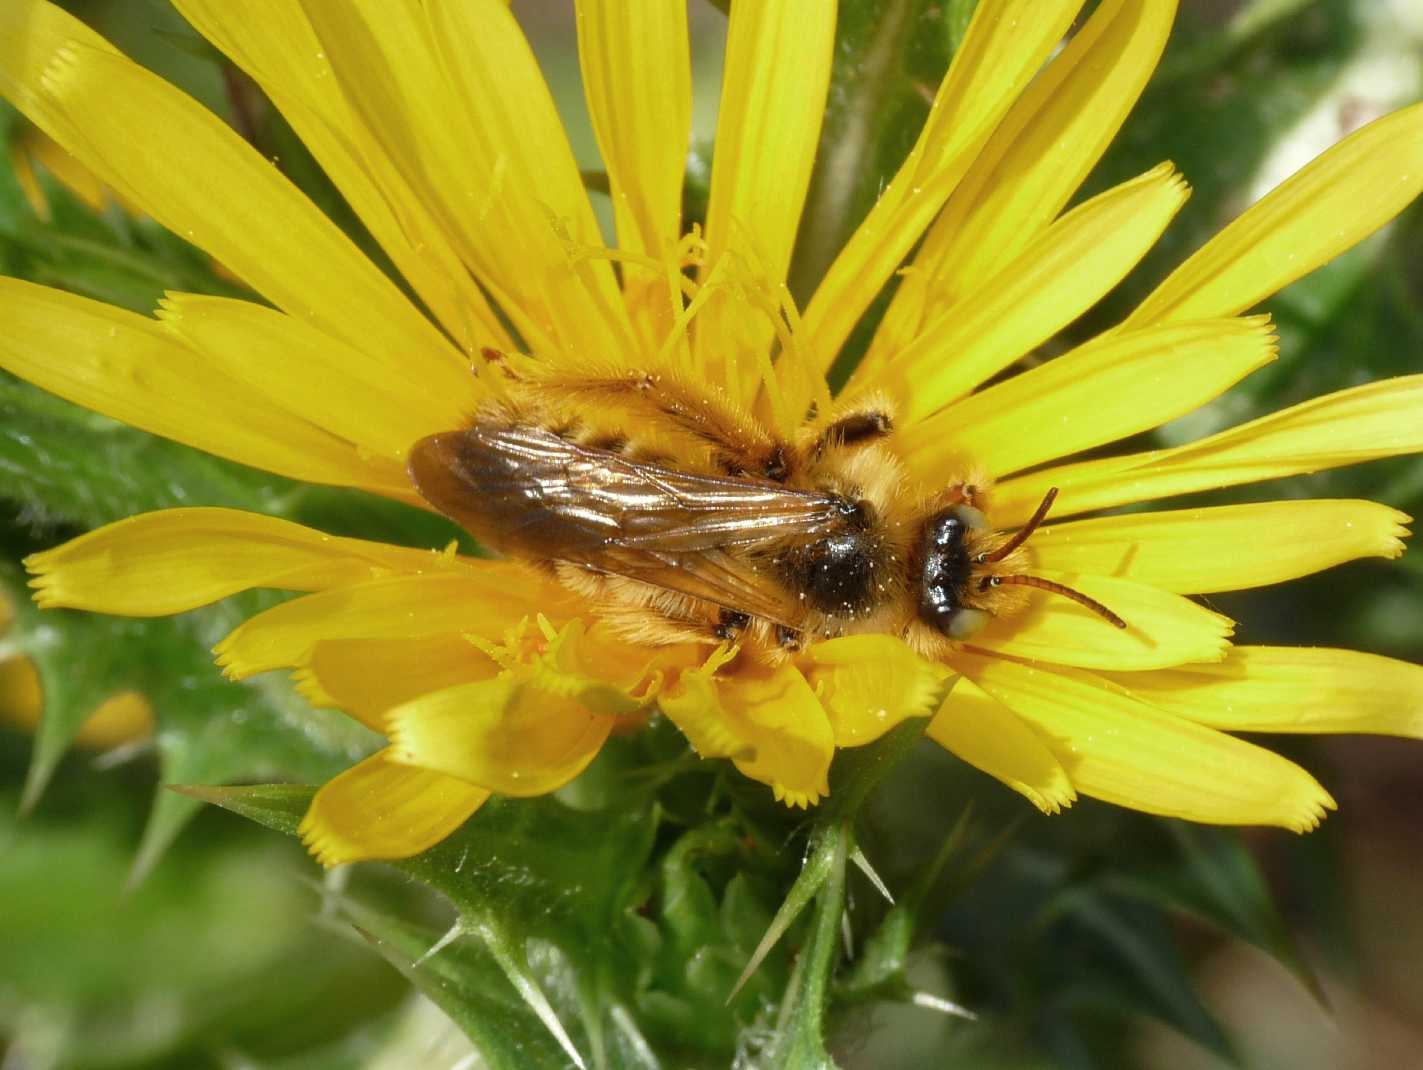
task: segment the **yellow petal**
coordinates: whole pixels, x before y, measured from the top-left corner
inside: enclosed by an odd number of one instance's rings
[[[1095,197],[1065,215],[994,276],[980,282],[957,306],[928,323],[918,339],[871,374],[858,375],[851,381],[886,380],[904,401],[903,420],[918,420],[973,389],[1072,322],[1115,286],[1151,247],[1187,198],[1188,188],[1169,163]]]
[[[175,6],[192,25],[261,86],[413,289],[465,352],[473,353],[486,343],[506,350],[512,343],[478,285],[464,267],[443,229],[348,102],[299,0],[174,0]]]
[[[1110,677],[1145,702],[1188,721],[1231,730],[1290,733],[1371,733],[1423,738],[1423,666],[1363,653],[1339,649],[1241,646],[1233,648],[1227,659],[1217,664],[1138,674],[1114,674]]]
[[[576,11],[581,71],[591,119],[609,179],[619,245],[662,259],[680,238],[682,186],[691,122],[691,77],[686,5],[678,0],[651,0],[630,4],[616,0],[578,0]]]
[[[1127,321],[1131,325],[1231,315],[1254,306],[1278,290],[1339,255],[1389,221],[1423,191],[1423,105],[1414,105],[1372,122],[1316,159],[1240,216],[1172,273],[1135,311]]]
[[[833,56],[836,7],[821,0],[769,0],[732,7],[729,23],[706,227],[708,248],[701,278],[704,284],[730,274],[771,302],[778,302],[793,249],[818,144]],[[760,380],[761,363],[775,333],[771,320],[725,292],[713,291],[699,316],[694,351],[702,374],[724,387],[733,398],[749,403]]]
[[[87,716],[72,739],[73,743],[90,749],[107,750],[151,736],[155,722],[153,708],[144,696],[134,691],[123,691],[109,697],[98,704]],[[0,725],[26,733],[33,733],[39,728],[44,712],[44,686],[35,664],[28,656],[6,657],[0,654]]]
[[[836,19],[834,7],[815,0],[767,0],[761,3],[739,5],[730,15],[707,219],[707,237],[712,261],[733,245],[750,243],[772,282],[785,278],[815,155],[829,81]]]
[[[1362,557],[1396,558],[1402,554],[1408,516],[1377,503],[1354,500],[1302,500],[1123,515],[1057,525],[1037,531],[1028,546],[1037,564],[1046,569],[1114,576],[1185,595],[1244,589],[1283,582]]]
[[[825,372],[863,313],[932,222],[1015,99],[1041,67],[1077,15],[1082,0],[1065,0],[1045,5],[1039,0],[1001,0],[977,5],[970,26],[937,93],[917,143],[879,199],[833,263],[806,309],[802,330],[817,372]]]
[[[1161,711],[1088,674],[1066,670],[1043,670],[1003,659],[966,656],[954,659],[957,668],[1000,702],[1033,725],[1053,749],[1079,792],[1130,808],[1204,823],[1279,826],[1301,832],[1314,828],[1335,802],[1306,771],[1272,752]]]
[[[145,696],[135,691],[122,691],[103,700],[89,715],[72,741],[81,746],[105,750],[148,737],[153,733],[156,721],[153,707]]]
[[[0,95],[9,100],[60,145],[66,147],[76,132],[64,114],[46,99],[41,87],[41,78],[56,53],[73,42],[117,57],[117,51],[106,40],[64,10],[46,0],[16,0],[0,8]]]
[[[489,791],[435,772],[398,765],[389,760],[389,748],[369,757],[331,780],[317,792],[298,830],[302,840],[318,862],[327,867],[356,861],[406,858],[430,848],[451,834],[489,798]]]
[[[490,290],[529,346],[546,357],[568,352],[609,361],[627,361],[633,341],[609,262],[582,256],[603,246],[599,230],[552,100],[530,48],[504,1],[481,0],[425,5],[384,0],[351,0],[342,3],[306,2],[304,6],[333,70],[357,114],[442,226],[475,276]]]
[[[34,732],[40,722],[44,707],[43,685],[34,662],[29,657],[13,656],[0,659],[0,722],[24,732]]]
[[[833,731],[828,716],[798,668],[788,663],[775,669],[750,667],[724,679],[713,678],[711,668],[684,673],[676,689],[659,697],[658,706],[678,726],[703,758],[729,757],[742,773],[772,787],[775,797],[791,806],[811,806],[829,791],[827,775],[834,748]]]
[[[46,192],[35,169],[30,154],[26,151],[21,137],[12,137],[8,148],[7,155],[14,180],[35,216],[45,222],[49,222],[52,216]],[[44,133],[31,126],[39,137],[45,137]]]
[[[925,319],[944,310],[981,280],[999,270],[1052,222],[1101,156],[1142,91],[1161,54],[1176,12],[1176,0],[1110,0],[1101,4],[1060,53],[1011,108],[925,238],[910,271],[906,272],[866,359],[875,360],[900,350],[921,332]]]
[[[900,446],[911,468],[929,475],[944,468],[946,443],[972,467],[995,477],[1135,434],[1185,414],[1210,401],[1247,374],[1274,359],[1276,349],[1267,316],[1174,324],[1101,336],[1056,359],[965,398],[907,430]]]
[[[275,168],[222,121],[148,71],[121,56],[78,21],[45,0],[10,0],[0,7],[0,91],[100,179],[172,231],[193,242],[277,306],[344,340],[377,354],[454,354],[453,348],[381,272]]]
[[[1276,478],[1423,450],[1423,379],[1422,375],[1389,379],[1326,395],[1195,442],[1178,447],[1049,468],[1002,483],[994,492],[994,521],[1009,526],[1026,521],[1050,486],[1062,489],[1053,512],[1057,517],[1157,498]]]
[[[1024,795],[1036,807],[1046,813],[1056,813],[1075,802],[1076,794],[1065,770],[1038,734],[1011,711],[967,679],[961,678],[927,727],[927,735],[946,750]]]
[[[243,678],[259,672],[301,665],[317,641],[328,639],[411,639],[462,632],[496,641],[528,615],[569,607],[570,597],[528,569],[514,564],[483,562],[477,568],[456,573],[390,577],[331,589],[288,601],[248,619],[215,648],[219,663],[232,678]]]
[[[801,667],[828,716],[837,747],[859,746],[872,742],[907,718],[928,716],[935,710],[948,684],[949,672],[941,665],[918,656],[902,642],[890,636],[869,634],[833,639],[810,646],[803,655]]]
[[[461,634],[418,638],[350,639],[320,640],[313,646],[295,675],[297,690],[317,707],[338,708],[382,734],[386,726],[385,714],[394,707],[423,695],[495,676],[499,666]]]
[[[1160,668],[1196,661],[1217,661],[1226,655],[1233,622],[1182,597],[1147,585],[1101,576],[1040,570],[1032,574],[1066,585],[1097,600],[1127,622],[1126,629],[1118,629],[1097,614],[1061,596],[1031,591],[1024,611],[991,621],[971,642],[976,647],[1011,656],[1090,668],[1133,670]]]
[[[661,353],[682,310],[679,242],[684,175],[691,127],[692,90],[686,4],[677,0],[652,0],[631,4],[611,0],[577,0],[577,23],[581,75],[590,116],[608,178],[618,246],[651,260],[651,269],[639,260],[622,260],[622,295],[646,353]],[[678,357],[685,357],[685,338],[676,339]]]
[[[244,511],[219,508],[186,508],[157,511],[115,522],[25,559],[37,603],[46,608],[64,607],[131,616],[157,616],[185,611],[251,588],[316,591],[398,574],[459,573],[467,575],[482,567],[447,554],[349,538],[334,537],[288,521]]]
[[[477,399],[475,376],[452,362],[410,360],[407,353],[393,361],[388,354],[375,358],[297,319],[250,302],[214,297],[169,293],[162,303],[159,321],[183,338],[208,364],[266,396],[272,405],[296,413],[331,433],[403,466],[410,445],[427,435],[464,426]]]
[[[386,717],[392,761],[446,773],[505,795],[524,797],[552,792],[574,778],[594,759],[617,718],[592,712],[577,701],[545,690],[512,675],[454,687],[412,700],[391,710]]]
[[[25,123],[11,139],[9,153],[14,175],[36,216],[47,222],[51,217],[48,201],[34,168],[36,163],[93,211],[103,211],[114,199],[112,193],[85,167],[36,126]]]
[[[366,487],[407,501],[414,495],[401,465],[368,455],[290,411],[275,408],[267,397],[206,363],[175,335],[150,319],[94,301],[11,278],[0,278],[0,367],[68,400],[147,431],[235,460],[305,481]]]

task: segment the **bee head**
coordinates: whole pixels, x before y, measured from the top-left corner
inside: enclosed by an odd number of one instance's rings
[[[917,609],[920,619],[950,639],[967,639],[979,631],[988,623],[989,615],[982,610],[966,605],[964,599],[972,580],[975,563],[967,543],[968,533],[987,531],[989,526],[986,517],[974,507],[960,504],[945,509],[928,517],[921,531],[917,559],[920,563],[919,590]]]
[[[1013,535],[992,551],[973,552],[968,545],[974,535],[988,531],[988,521],[980,511],[964,505],[952,506],[930,516],[921,532],[918,560],[922,562],[918,608],[920,619],[950,639],[962,640],[979,633],[991,618],[991,613],[965,603],[965,595],[985,596],[994,588],[1006,585],[1029,587],[1068,598],[1121,629],[1127,623],[1108,608],[1080,591],[1044,578],[996,570],[1041,526],[1057,495],[1056,488],[1050,489],[1031,518]]]

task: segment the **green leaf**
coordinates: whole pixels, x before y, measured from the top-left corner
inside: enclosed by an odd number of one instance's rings
[[[311,785],[278,784],[226,786],[183,784],[170,785],[171,790],[200,801],[221,807],[267,828],[295,838],[298,834],[298,827],[317,789]]]
[[[523,800],[492,800],[470,822],[435,848],[392,865],[445,896],[458,909],[463,937],[428,960],[432,964],[477,936],[504,982],[523,988],[523,1007],[537,1020],[553,1013],[575,1042],[604,1032],[635,1050],[638,1031],[626,1012],[640,968],[635,928],[627,923],[650,852],[655,825],[649,809],[585,814],[547,797]],[[286,785],[242,787],[181,787],[182,794],[224,807],[278,831],[293,835],[316,789]],[[470,1037],[482,1048],[499,1021],[482,997],[488,970],[482,957],[479,977],[446,977],[467,959],[452,955],[439,969],[444,991],[430,993],[460,1021],[470,1023]],[[542,943],[557,949],[570,965],[576,991],[568,998],[558,998],[559,986],[537,982],[530,966],[531,951]]]
[[[732,857],[737,851],[738,831],[732,821],[722,820],[709,822],[685,832],[664,856],[659,867],[662,900],[664,904],[661,916],[663,933],[667,941],[666,954],[674,961],[685,962],[705,946],[719,942],[723,935],[719,904],[710,883],[702,876],[698,868],[700,860],[707,856]]]
[[[1093,888],[1080,888],[1059,897],[1048,914],[1068,918],[1092,943],[1088,965],[1063,978],[1060,990],[1052,998],[1053,1005],[1064,1010],[1101,1009],[1115,1016],[1136,1012],[1159,1018],[1233,1065],[1240,1065],[1229,1039],[1193,989],[1188,970],[1161,916],[1112,901]]]
[[[5,473],[3,496],[19,504],[33,520],[92,527],[153,509],[192,505],[219,505],[271,512],[290,483],[130,428],[0,374],[0,470]]]
[[[256,1062],[304,1056],[382,1018],[403,995],[403,983],[363,949],[310,927],[310,898],[297,879],[302,852],[255,829],[210,826],[175,849],[174,863],[132,893],[123,890],[144,786],[131,779],[76,769],[55,787],[56,805],[21,822],[13,819],[14,792],[0,787],[0,839],[5,845],[5,864],[0,869],[0,926],[6,998],[0,1009],[0,1029],[14,1058],[48,1056],[51,1065],[83,1067],[148,1066],[206,1066],[215,1036]]]
[[[229,602],[172,619],[140,620],[99,616],[64,610],[40,610],[30,603],[17,569],[0,561],[0,586],[16,608],[16,620],[5,643],[16,653],[30,658],[40,678],[44,704],[24,791],[24,808],[33,808],[80,727],[100,703],[121,692],[136,691],[152,704],[160,727],[156,742],[162,777],[175,780],[222,780],[280,776],[323,780],[371,749],[375,736],[356,723],[331,712],[310,710],[285,682],[272,676],[239,685],[225,679],[211,660],[210,646],[244,614]],[[159,796],[135,870],[136,876],[146,873],[197,807]]]
[[[840,993],[842,998],[854,1002],[876,999],[907,999],[912,993],[905,974],[905,968],[919,921],[914,910],[906,905],[896,905],[889,910],[867,939],[860,951],[853,970]]]
[[[928,717],[914,717],[907,719],[872,743],[861,747],[847,748],[837,751],[830,773],[831,793],[821,809],[827,820],[837,817],[852,817],[860,812],[869,797],[891,771],[918,745],[928,725]],[[957,676],[945,685],[942,695],[946,696]]]
[[[729,999],[734,997],[808,904],[820,893],[838,862],[841,869],[840,880],[843,884],[843,866],[845,859],[845,841],[849,833],[832,824],[820,824],[814,832],[799,874],[785,895],[781,905],[734,985]]]
[[[1290,970],[1322,1006],[1328,1003],[1319,981],[1301,955],[1295,939],[1280,916],[1269,889],[1255,861],[1236,831],[1205,829],[1179,822],[1170,822],[1165,825],[1179,853],[1173,866],[1127,867],[1108,879],[1113,891],[1159,905],[1170,911],[1187,914],[1260,948]]]
[[[851,834],[848,825],[822,824],[816,829],[797,888],[809,872],[815,885],[815,906],[808,941],[801,949],[789,984],[780,1004],[776,1029],[770,1047],[755,1064],[768,1070],[834,1070],[835,1066],[825,1046],[826,1025],[825,1017],[830,981],[840,953],[841,920],[845,909],[845,867]]]
[[[488,1070],[538,1070],[569,1065],[560,1047],[512,986],[487,948],[475,938],[457,939],[430,956],[426,953],[442,939],[433,930],[361,905],[352,899],[342,899],[341,912],[383,957],[444,1011],[471,1038]]]

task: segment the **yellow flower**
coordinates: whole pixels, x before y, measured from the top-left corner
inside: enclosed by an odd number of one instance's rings
[[[178,509],[124,520],[30,559],[40,604],[136,615],[176,613],[254,586],[307,592],[242,624],[217,651],[232,677],[291,668],[305,694],[386,733],[391,745],[322,788],[303,829],[323,863],[409,855],[443,838],[490,796],[549,792],[579,774],[611,732],[660,711],[706,756],[724,756],[793,805],[818,801],[835,747],[866,744],[906,717],[929,717],[930,737],[1052,812],[1083,794],[1196,821],[1311,828],[1334,802],[1305,770],[1226,731],[1423,733],[1423,669],[1351,651],[1230,646],[1231,622],[1186,597],[1283,581],[1362,556],[1398,556],[1406,518],[1372,502],[1288,501],[1060,521],[1080,513],[1423,449],[1423,376],[1365,384],[1177,448],[1058,463],[1186,414],[1274,357],[1268,320],[1240,314],[1377,229],[1423,189],[1423,107],[1408,108],[1361,129],[1253,207],[1183,264],[1123,323],[1051,362],[1006,379],[999,375],[1089,309],[1134,266],[1170,222],[1189,192],[1169,163],[1063,211],[1118,129],[1158,60],[1175,10],[1169,0],[1106,0],[1054,56],[1081,3],[983,0],[911,154],[799,314],[783,286],[816,148],[832,62],[834,4],[813,0],[733,4],[706,230],[684,234],[680,210],[691,95],[684,3],[579,0],[582,77],[611,189],[617,249],[607,250],[530,48],[502,0],[423,5],[410,0],[175,0],[183,15],[260,84],[318,158],[422,305],[410,301],[284,178],[226,126],[45,0],[9,0],[0,11],[0,91],[108,187],[221,262],[270,304],[170,293],[152,319],[9,278],[0,280],[0,365],[53,392],[149,431],[276,473],[419,503],[405,460],[420,438],[461,428],[501,384],[478,354],[490,346],[538,368],[662,372],[788,440],[833,408],[824,375],[869,304],[916,248],[874,341],[843,396],[886,399],[896,418],[887,449],[926,496],[967,481],[996,531],[1022,527],[1050,487],[1061,489],[1051,521],[1019,550],[1020,571],[1068,585],[1126,619],[1122,630],[1070,599],[1036,595],[930,659],[894,634],[847,634],[768,662],[695,643],[632,644],[584,597],[533,566],[336,538],[278,519],[221,509]]]
[[[34,732],[40,722],[44,704],[44,687],[40,668],[11,637],[15,612],[8,599],[0,592],[0,724],[26,732]],[[72,742],[80,746],[102,750],[140,742],[152,734],[154,723],[153,707],[142,694],[125,689],[108,696],[87,713]],[[35,801],[32,786],[27,784],[22,810]]]

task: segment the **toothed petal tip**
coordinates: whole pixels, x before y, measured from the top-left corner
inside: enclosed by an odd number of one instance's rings
[[[362,860],[343,846],[314,820],[312,815],[309,811],[298,826],[298,837],[311,856],[324,868],[329,869],[339,865]]]

